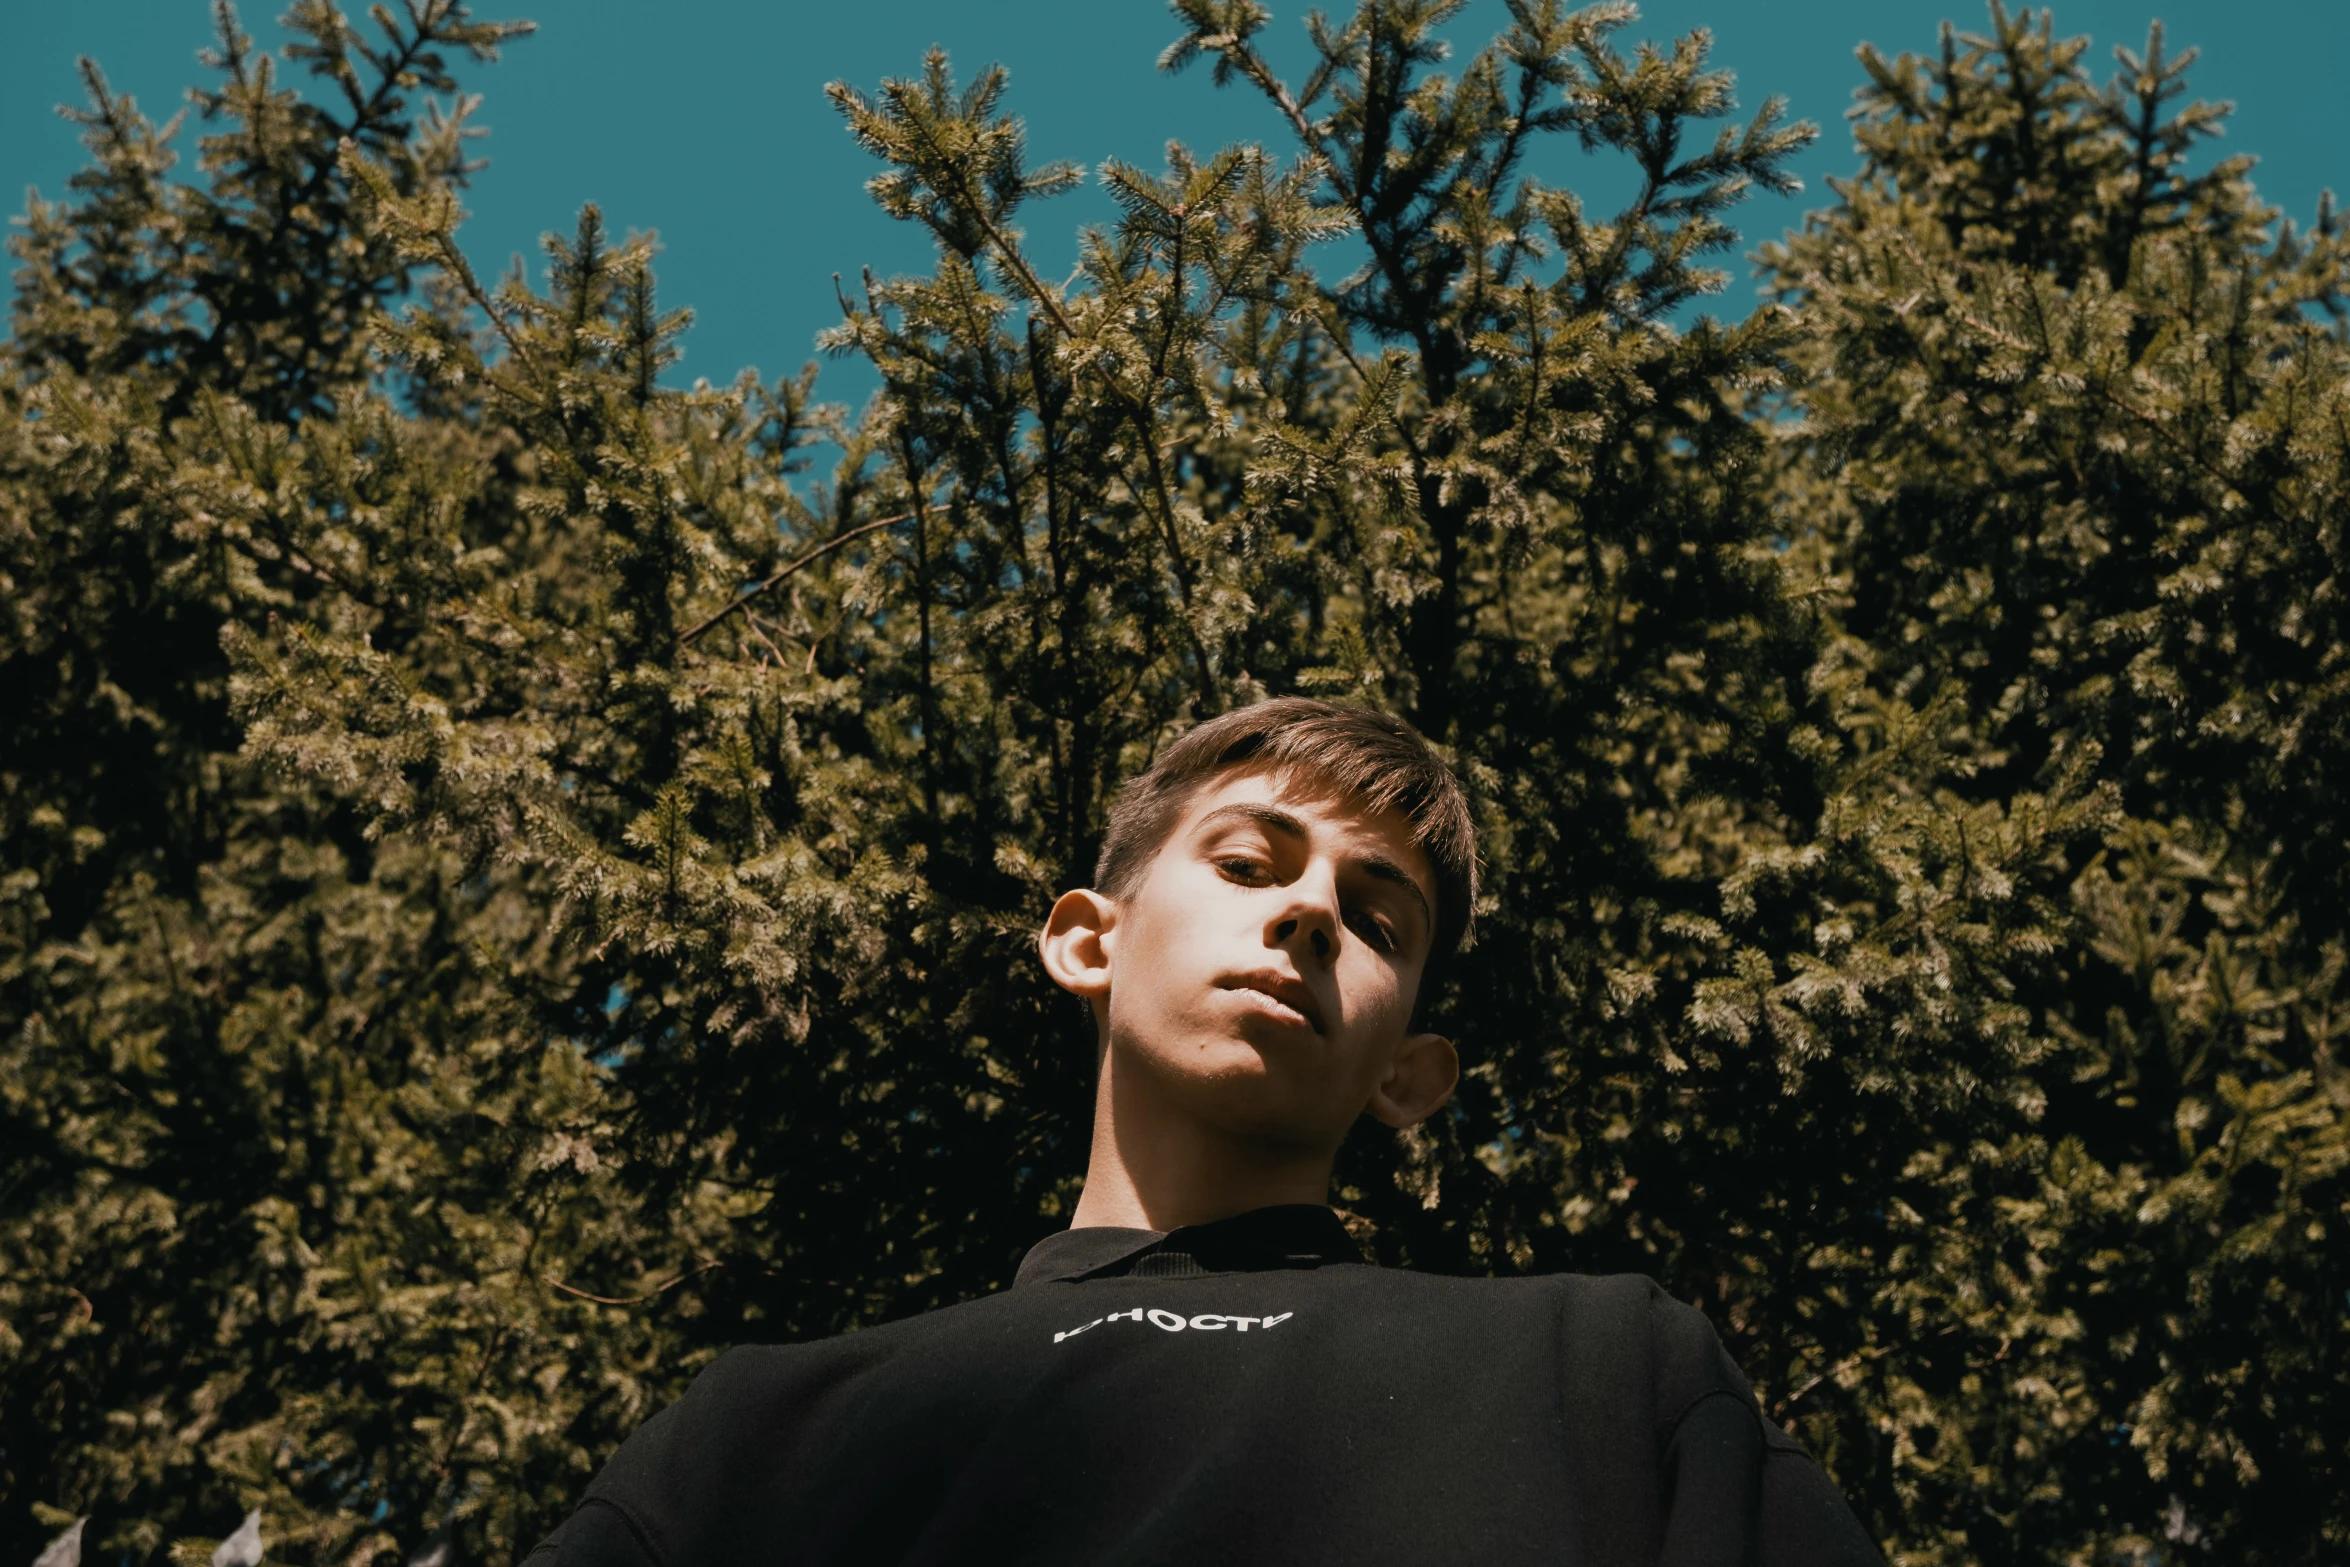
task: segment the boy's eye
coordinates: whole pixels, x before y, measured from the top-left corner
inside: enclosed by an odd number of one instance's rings
[[[1365,941],[1379,951],[1394,951],[1396,941],[1393,932],[1383,920],[1368,911],[1358,911],[1352,917],[1351,921]]]
[[[1270,871],[1262,862],[1247,857],[1232,856],[1218,858],[1215,863],[1222,872],[1233,879],[1253,885],[1260,883],[1269,877]]]

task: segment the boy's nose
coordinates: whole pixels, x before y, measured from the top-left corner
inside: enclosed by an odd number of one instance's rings
[[[1309,961],[1320,967],[1333,962],[1338,946],[1339,918],[1335,880],[1324,867],[1313,866],[1286,887],[1288,901],[1270,931],[1273,944],[1291,952],[1302,965]]]
[[[1313,954],[1317,960],[1326,962],[1334,950],[1334,942],[1329,930],[1319,922],[1310,923],[1294,917],[1278,924],[1275,930],[1276,943],[1285,947],[1298,936],[1303,926]]]

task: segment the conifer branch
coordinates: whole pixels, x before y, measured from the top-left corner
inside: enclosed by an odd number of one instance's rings
[[[1055,292],[1038,277],[1022,251],[996,221],[983,192],[974,188],[968,161],[938,139],[925,112],[902,113],[896,123],[918,143],[921,176],[977,234],[979,249],[989,250],[1034,308],[1041,310],[1065,343],[1081,341],[1077,328]],[[1156,385],[1141,392],[1125,385],[1114,368],[1104,367],[1101,378],[1107,393],[1133,426],[1148,474],[1150,493],[1145,502],[1160,530],[1177,586],[1185,635],[1194,656],[1197,681],[1203,700],[1212,711],[1221,704],[1213,666],[1197,628],[1195,579],[1174,511],[1153,407]],[[874,113],[854,91],[836,84],[831,94],[857,126],[861,117]],[[857,133],[880,155],[900,164],[912,161],[877,133],[861,129]],[[933,50],[930,82],[935,93],[944,79],[944,57]],[[1155,360],[1137,368],[1155,370]]]
[[[1289,88],[1274,74],[1258,52],[1249,45],[1244,34],[1236,32],[1207,33],[1196,31],[1162,54],[1161,69],[1176,69],[1188,61],[1187,49],[1215,53],[1228,62],[1258,88],[1288,122],[1302,145],[1323,162],[1325,174],[1350,206],[1355,205],[1355,193],[1333,159],[1327,157],[1323,136]],[[1178,6],[1189,13],[1190,7]]]
[[[814,562],[863,536],[913,519],[916,514],[911,511],[868,522],[850,529],[799,557],[739,595],[724,607],[691,627],[677,638],[680,646],[688,646],[705,633]]]
[[[774,657],[778,668],[783,667],[786,661],[785,653],[769,634],[758,613],[745,609],[744,614],[744,625]],[[779,625],[776,629],[788,637],[790,633]]]
[[[922,731],[920,748],[926,826],[935,831],[939,821],[935,752],[937,736],[928,509],[924,497],[928,480],[917,466],[913,432],[902,423],[898,427],[900,457],[911,498],[914,528],[917,650],[918,715]]]
[[[1171,491],[1166,480],[1154,413],[1149,403],[1121,384],[1113,371],[1104,370],[1102,382],[1133,424],[1151,481],[1154,508],[1181,599],[1182,623],[1193,654],[1201,695],[1211,712],[1222,705],[1211,661],[1196,626],[1193,576],[1173,510]],[[1042,307],[1065,339],[1075,341],[1075,329],[1053,295],[1042,285],[1016,247],[1011,245],[975,202],[968,209],[999,257],[1008,261],[1033,300]]]
[[[596,1304],[614,1307],[631,1307],[648,1303],[681,1284],[723,1265],[721,1259],[706,1259],[701,1265],[681,1272],[638,1295],[630,1297],[612,1297],[595,1294],[572,1286],[551,1273],[544,1275],[545,1282],[561,1293]]]

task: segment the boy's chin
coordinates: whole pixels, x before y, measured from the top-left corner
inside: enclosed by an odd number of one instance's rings
[[[1268,1082],[1276,1073],[1277,1042],[1253,1040],[1242,1034],[1216,1034],[1132,1046],[1129,1053],[1140,1058],[1152,1077],[1187,1085],[1208,1086],[1260,1084]]]
[[[1244,1037],[1216,1037],[1188,1041],[1174,1050],[1149,1051],[1148,1072],[1162,1091],[1188,1114],[1231,1133],[1302,1151],[1317,1150],[1330,1139],[1322,1123],[1330,1119],[1327,1060],[1298,1060],[1295,1040],[1257,1041]]]

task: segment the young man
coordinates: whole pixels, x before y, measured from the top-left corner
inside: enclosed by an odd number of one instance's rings
[[[1440,1278],[1367,1267],[1326,1201],[1334,1154],[1359,1115],[1410,1127],[1443,1107],[1458,1075],[1454,1046],[1415,1015],[1428,978],[1466,934],[1477,880],[1470,816],[1452,775],[1410,728],[1364,710],[1286,698],[1226,714],[1187,733],[1121,795],[1091,888],[1054,905],[1039,944],[1051,978],[1091,1006],[1099,1076],[1090,1166],[1072,1228],[1032,1248],[1007,1293],[818,1344],[733,1350],[624,1445],[532,1567],[695,1567],[764,1562],[1309,1563],[1860,1564],[1879,1558],[1822,1472],[1765,1416],[1703,1319],[1639,1277]]]

